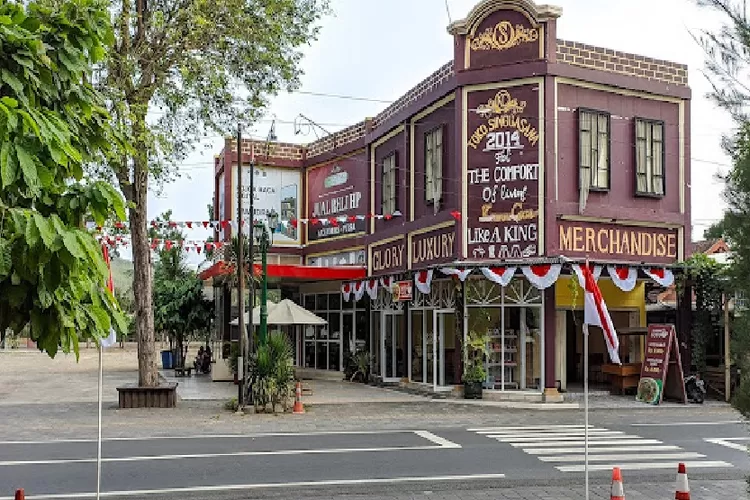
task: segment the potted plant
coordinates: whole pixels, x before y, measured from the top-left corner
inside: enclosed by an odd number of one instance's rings
[[[465,361],[463,374],[464,396],[465,399],[482,399],[483,395],[483,383],[485,382],[487,374],[485,368],[485,357],[488,353],[488,339],[487,334],[476,330],[471,330],[468,335],[464,347],[464,357]]]

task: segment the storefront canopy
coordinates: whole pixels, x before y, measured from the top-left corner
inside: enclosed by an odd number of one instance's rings
[[[310,266],[282,264],[267,264],[267,277],[272,279],[296,282],[315,281],[345,281],[362,279],[366,278],[366,268],[358,266]],[[216,277],[225,276],[235,272],[235,265],[220,261],[199,274],[200,279],[204,280]],[[254,276],[262,277],[262,268],[261,264],[254,264]]]

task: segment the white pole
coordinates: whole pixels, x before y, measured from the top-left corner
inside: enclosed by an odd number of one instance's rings
[[[102,447],[102,404],[103,382],[103,349],[100,343],[99,348],[99,367],[98,390],[98,427],[97,450],[97,480],[96,499],[100,500],[101,480],[101,465],[102,455],[101,451]]]
[[[589,453],[589,405],[588,401],[589,369],[589,333],[588,324],[583,323],[584,345],[584,417],[585,421],[584,436],[584,461],[585,483],[585,500],[589,500],[589,469],[588,465]]]

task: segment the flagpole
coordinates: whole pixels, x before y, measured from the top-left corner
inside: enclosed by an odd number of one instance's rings
[[[99,365],[98,388],[98,427],[97,450],[97,480],[96,499],[100,500],[101,480],[101,465],[102,455],[101,451],[102,447],[102,405],[103,383],[103,349],[100,341],[98,348],[99,354]]]
[[[589,330],[585,316],[585,298],[584,300],[584,319],[583,323],[584,347],[584,437],[584,463],[585,485],[585,500],[589,500]],[[587,258],[584,264],[588,270],[589,263]],[[585,282],[584,284],[584,297],[585,295]]]

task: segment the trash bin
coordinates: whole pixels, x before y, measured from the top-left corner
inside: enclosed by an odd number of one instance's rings
[[[161,353],[163,369],[172,369],[173,367],[173,355],[172,351],[168,350],[162,350]]]

